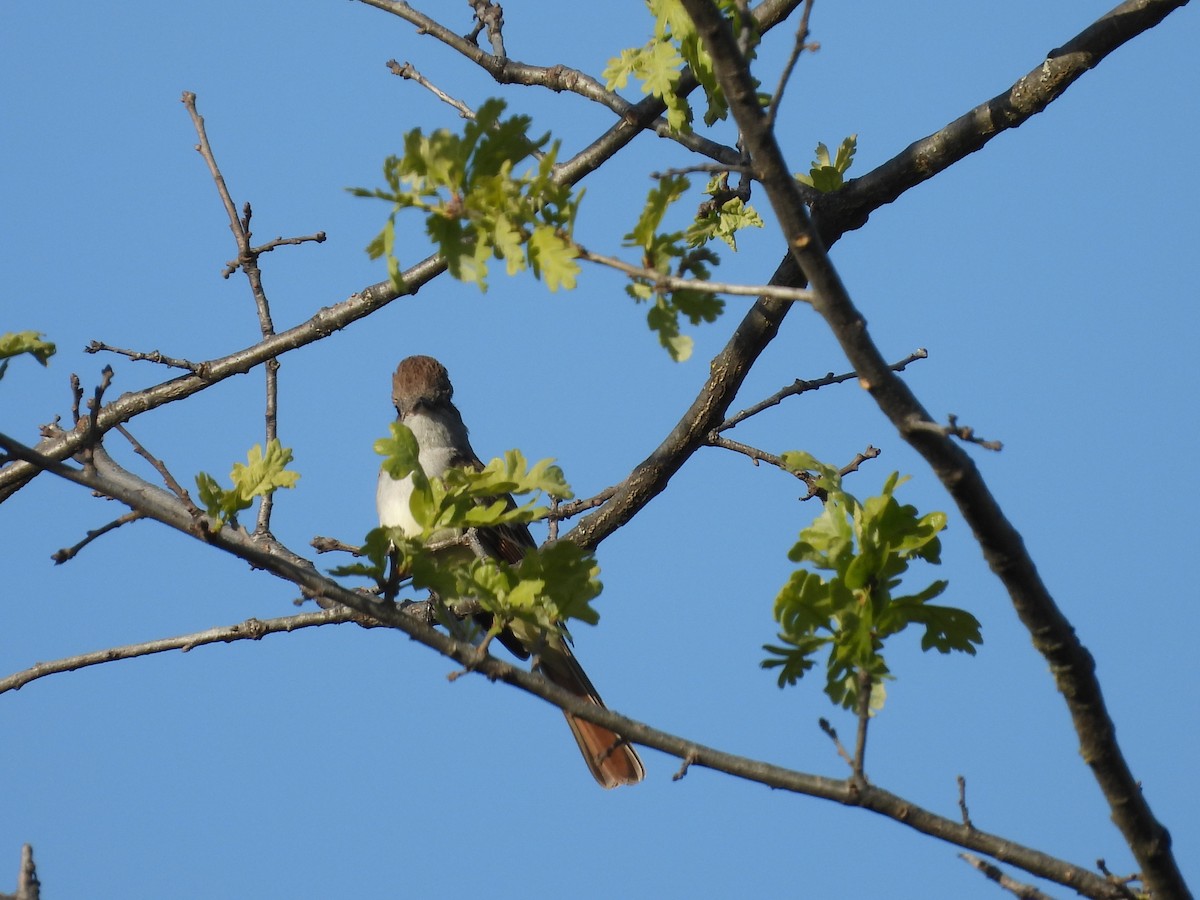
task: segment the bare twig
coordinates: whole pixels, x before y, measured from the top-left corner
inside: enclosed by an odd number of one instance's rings
[[[747,456],[757,465],[761,462],[774,466],[810,484],[815,480],[806,472],[797,472],[790,469],[785,465],[781,457],[743,443],[720,436],[714,432],[708,436],[707,443],[711,446],[732,451]]]
[[[691,766],[696,760],[695,756],[688,754],[683,757],[680,768],[672,775],[672,781],[679,781],[686,777]]]
[[[744,285],[683,278],[666,275],[655,270],[634,265],[615,258],[593,253],[576,244],[575,247],[581,259],[620,271],[634,279],[649,282],[657,291],[691,290],[740,296],[765,297],[794,302],[811,302],[812,296],[810,291],[767,285]]]
[[[196,647],[216,643],[228,643],[240,640],[258,640],[269,634],[288,632],[310,627],[355,621],[373,627],[368,623],[362,622],[360,614],[346,607],[336,608],[265,620],[250,619],[237,624],[213,628],[203,631],[95,651],[35,665],[0,680],[0,694],[19,689],[34,681],[47,676],[81,669],[114,661],[146,656],[174,650],[186,652]]]
[[[328,239],[325,232],[321,231],[314,234],[289,238],[279,237],[271,240],[264,244],[250,248],[250,253],[255,259],[279,247],[297,245],[308,243],[323,243]],[[243,265],[238,258],[227,262],[226,267],[222,274],[223,279],[230,277]]]
[[[779,404],[784,398],[816,390],[829,385],[839,384],[858,377],[856,371],[837,375],[831,372],[821,378],[810,380],[799,379],[763,400],[727,419],[718,426],[717,432],[728,430],[743,421],[769,408]],[[901,372],[914,361],[927,358],[929,354],[923,347],[891,366],[892,371]]]
[[[503,59],[507,55],[504,46],[502,31],[504,22],[502,7],[498,4],[493,4],[491,0],[470,0],[476,19],[476,25],[470,33],[466,36],[466,40],[477,45],[479,32],[486,28],[489,40],[492,46],[494,56]]]
[[[310,545],[319,553],[336,552],[346,552],[358,557],[363,555],[362,548],[357,546],[345,543],[337,539],[320,536],[316,536],[310,541]]]
[[[71,413],[73,423],[78,426],[81,420],[81,415],[80,411],[84,393],[81,381],[76,373],[71,373],[69,380],[72,396],[72,402]],[[57,423],[57,417],[55,421]]]
[[[804,8],[799,25],[796,32],[792,50],[781,74],[775,91],[772,96],[766,115],[767,127],[773,128],[785,88],[790,79],[797,61],[804,50],[815,51],[819,49],[819,44],[808,44],[809,29],[808,25],[812,7],[812,0],[805,0]]]
[[[1053,898],[1030,885],[1019,882],[1007,875],[997,866],[970,853],[960,853],[959,857],[1003,888],[1022,900],[1053,900]]]
[[[865,757],[868,729],[870,718],[873,681],[871,674],[868,670],[860,668],[856,674],[857,678],[858,697],[856,741],[852,768],[854,779],[863,783],[867,781],[865,774]]]
[[[148,461],[160,475],[166,485],[184,504],[189,506],[194,514],[200,514],[200,510],[196,507],[189,494],[175,478],[162,461],[153,455],[122,425],[117,425],[116,430],[126,438],[136,453]]]
[[[548,518],[557,521],[561,521],[571,518],[584,512],[601,506],[611,498],[617,490],[616,486],[612,486],[601,491],[591,497],[559,504],[556,508],[552,509],[551,514]]]
[[[697,164],[676,168],[651,172],[648,177],[653,180],[659,180],[670,177],[691,174],[727,175],[731,172],[738,172],[742,174],[752,174],[748,166],[740,165],[708,164]]]
[[[958,774],[957,778],[958,796],[958,803],[963,824],[969,828],[974,827],[971,821],[966,801],[966,782],[964,776]]]
[[[84,352],[91,354],[102,352],[112,352],[126,357],[134,361],[149,361],[169,367],[182,369],[196,373],[198,368],[197,364],[184,359],[169,357],[156,350],[148,352],[143,352],[114,347],[102,342],[93,340],[84,348]]]
[[[881,455],[881,450],[872,445],[868,445],[867,449],[856,455],[854,459],[839,470],[839,475],[843,476],[858,471],[862,463],[868,460],[876,458]]]
[[[433,84],[407,61],[401,65],[394,59],[390,59],[386,64],[388,68],[394,75],[406,79],[413,80],[428,90],[441,100],[456,109],[462,118],[472,120],[476,118],[475,112],[464,102],[453,97]]]
[[[37,875],[33,857],[32,845],[24,844],[21,850],[21,861],[16,890],[14,894],[0,894],[1,900],[40,900],[40,882]]]
[[[186,91],[181,98],[192,120],[199,142],[196,148],[206,162],[222,202],[230,219],[230,225],[238,251],[237,264],[247,276],[255,303],[262,340],[266,341],[276,335],[258,261],[260,255],[285,243],[304,243],[306,238],[278,239],[259,248],[253,247],[251,226],[252,208],[249,202],[245,203],[240,217],[211,147],[203,120],[196,109],[196,94]],[[271,357],[264,362],[265,378],[265,443],[269,444],[278,438],[277,421],[278,359]],[[260,498],[255,532],[262,534],[269,533],[271,512],[273,508],[273,494],[267,493]],[[320,234],[312,240],[324,240],[324,233]],[[225,277],[232,273],[233,268],[227,268]]]
[[[764,462],[790,474],[802,481],[808,486],[808,493],[800,500],[808,500],[815,496],[825,500],[825,491],[817,485],[819,480],[809,472],[795,470],[789,467],[781,457],[751,446],[722,436],[714,432],[708,436],[707,443],[711,446],[736,452],[748,457],[757,465]],[[844,475],[857,471],[863,462],[878,457],[882,451],[869,444],[865,451],[858,453],[852,461],[839,469],[839,475]]]
[[[143,518],[142,513],[135,511],[131,511],[122,515],[97,529],[88,530],[84,538],[74,545],[68,548],[63,548],[50,555],[56,565],[60,565],[72,559],[85,547],[93,541],[107,533],[125,524]]]
[[[908,426],[913,432],[922,431],[929,432],[947,437],[954,437],[965,442],[976,444],[986,449],[998,452],[1004,448],[1001,441],[986,440],[975,435],[973,427],[967,426],[959,426],[956,415],[950,414],[948,418],[948,424],[943,426],[931,421],[919,421],[910,422]]]
[[[821,729],[826,735],[832,741],[839,756],[853,769],[854,765],[854,760],[841,742],[836,730],[828,720],[822,717],[818,719],[818,724]]]
[[[1118,876],[1111,872],[1103,858],[1099,858],[1096,862],[1098,870],[1105,876],[1106,880],[1116,888],[1125,900],[1144,900],[1144,892],[1136,891],[1130,888],[1130,884],[1141,882],[1141,876],[1137,873],[1126,876]]]

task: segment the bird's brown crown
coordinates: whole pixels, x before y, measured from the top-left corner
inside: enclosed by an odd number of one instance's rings
[[[437,360],[428,356],[418,355],[406,358],[400,362],[393,376],[392,399],[398,413],[403,416],[412,412],[420,405],[437,405],[449,403],[453,395],[453,389],[446,368]]]

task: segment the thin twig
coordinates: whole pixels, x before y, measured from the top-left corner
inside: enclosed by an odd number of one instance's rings
[[[470,34],[466,36],[467,40],[477,45],[479,32],[486,28],[489,40],[493,49],[493,56],[502,59],[507,55],[505,50],[502,32],[504,22],[502,7],[498,4],[493,4],[491,0],[468,0],[473,8],[477,23]]]
[[[71,373],[69,380],[72,396],[71,414],[73,423],[78,425],[81,420],[81,415],[80,411],[84,393],[81,381],[76,373]]]
[[[771,396],[725,420],[717,427],[716,432],[728,430],[743,421],[769,408],[779,404],[784,398],[816,390],[829,385],[839,384],[858,377],[857,372],[852,372],[836,375],[831,372],[821,378],[810,380],[797,379],[794,383],[781,389]],[[923,348],[919,348],[908,356],[890,366],[892,371],[901,372],[914,361],[927,358],[929,353]]]
[[[908,426],[913,431],[925,431],[947,437],[954,437],[965,442],[978,445],[985,449],[998,452],[1003,449],[1002,441],[992,440],[986,440],[977,436],[971,426],[959,426],[956,414],[949,414],[948,419],[948,424],[943,426],[929,420],[919,420],[911,421]]]
[[[324,243],[327,239],[327,235],[323,230],[314,234],[289,238],[278,237],[266,243],[251,248],[250,252],[253,257],[257,258],[281,246],[299,245],[306,243]],[[232,276],[242,264],[238,258],[227,262],[226,267],[221,276],[226,279]]]
[[[376,627],[379,623],[372,624],[362,620],[361,614],[345,607],[264,620],[252,619],[236,624],[178,636],[116,647],[37,664],[0,680],[0,694],[21,688],[33,681],[50,675],[77,670],[117,660],[136,658],[174,650],[188,651],[196,647],[214,643],[227,643],[246,639],[257,640],[268,634],[296,631],[303,628],[356,621],[367,627]]]
[[[682,759],[680,768],[672,775],[672,781],[681,781],[687,774],[691,766],[696,760],[695,754],[687,754]]]
[[[562,503],[552,509],[551,514],[547,518],[557,521],[561,521],[571,518],[584,512],[601,506],[611,498],[617,490],[616,486],[611,486],[588,498]]]
[[[865,766],[865,757],[868,728],[870,720],[870,708],[873,685],[873,678],[868,670],[861,668],[857,671],[858,691],[857,728],[854,758],[852,769],[855,780],[864,784],[867,780],[864,772]]]
[[[1015,880],[1008,876],[996,865],[970,853],[959,853],[959,857],[1003,888],[1023,900],[1053,900],[1053,898],[1030,885]]]
[[[812,303],[811,291],[768,285],[745,285],[675,277],[650,269],[628,263],[618,259],[597,254],[575,245],[581,259],[617,270],[632,278],[648,282],[658,291],[692,290],[720,294],[754,297],[769,297],[780,300]]]
[[[126,357],[134,361],[149,361],[169,367],[182,369],[193,372],[197,371],[199,367],[194,363],[184,359],[169,357],[156,350],[145,352],[131,350],[115,347],[99,341],[93,340],[84,348],[84,352],[94,354],[100,352],[112,352]]]
[[[782,72],[776,89],[771,99],[765,118],[768,128],[773,128],[785,88],[791,77],[795,66],[801,54],[805,50],[815,51],[819,49],[819,44],[806,44],[809,33],[808,23],[812,7],[812,0],[805,0],[804,8],[794,41],[792,50]]]
[[[667,169],[667,170],[651,172],[648,177],[653,180],[660,180],[665,178],[696,173],[700,174],[719,175],[735,172],[745,175],[753,175],[752,171],[748,166],[742,165],[708,164],[699,164],[683,167]]]
[[[394,58],[386,62],[388,68],[394,75],[406,79],[413,80],[431,92],[439,99],[456,109],[462,118],[472,120],[476,119],[476,114],[465,102],[453,97],[432,83],[407,61],[401,65]]]
[[[320,536],[316,536],[310,541],[310,545],[319,553],[338,552],[346,552],[351,554],[356,557],[362,556],[363,552],[361,547],[345,543],[337,539]]]
[[[86,465],[90,463],[95,444],[102,439],[102,433],[98,427],[98,418],[105,392],[112,382],[115,371],[107,364],[101,371],[101,379],[94,389],[93,395],[87,402],[88,415],[86,420],[85,443],[77,455]],[[73,375],[72,385],[74,398],[72,413],[78,420],[79,413],[78,404],[82,395],[78,379]]]
[[[204,158],[229,218],[238,251],[237,264],[248,278],[258,317],[261,337],[265,341],[276,336],[268,300],[264,289],[258,259],[265,250],[253,247],[251,226],[252,208],[249,202],[244,203],[241,218],[237,215],[236,207],[217,162],[207,135],[204,120],[197,111],[195,93],[184,92],[182,100],[193,123],[199,142],[196,148]],[[265,383],[265,443],[269,445],[278,438],[277,425],[278,359],[273,357],[264,361]],[[269,534],[271,513],[273,508],[273,493],[266,493],[261,497],[257,516],[255,534]],[[281,238],[262,246],[271,249],[286,242]],[[302,243],[304,239],[297,238],[287,242]],[[227,269],[226,278],[232,272]]]
[[[60,565],[72,559],[85,547],[93,541],[107,533],[125,524],[143,518],[143,513],[136,511],[130,511],[107,523],[99,528],[87,531],[85,537],[73,546],[60,549],[50,556],[56,565]]]
[[[239,219],[236,207],[214,157],[207,136],[203,117],[197,112],[195,92],[185,91],[181,99],[191,119],[199,140],[195,148],[205,160],[229,219],[231,229],[239,248],[240,253],[249,249],[248,239]]]
[[[818,719],[818,724],[821,729],[832,741],[839,756],[853,769],[854,761],[840,740],[836,730],[829,721],[822,717]]]
[[[958,796],[958,802],[963,824],[969,828],[974,828],[970,818],[969,812],[966,801],[966,782],[964,776],[958,774],[957,778]]]
[[[153,455],[122,425],[117,425],[116,430],[126,438],[136,453],[148,461],[160,475],[168,488],[196,514],[200,515],[200,509],[196,507],[189,494],[175,478],[162,461]]]
[[[881,450],[869,444],[866,449],[860,453],[858,453],[852,461],[839,469],[839,475],[844,477],[846,475],[858,471],[862,463],[868,460],[878,458],[881,454]]]
[[[1112,873],[1108,867],[1104,858],[1098,858],[1097,867],[1103,874],[1108,882],[1113,885],[1126,900],[1143,900],[1145,893],[1132,890],[1129,885],[1142,880],[1140,874],[1136,873],[1126,876],[1119,876]]]

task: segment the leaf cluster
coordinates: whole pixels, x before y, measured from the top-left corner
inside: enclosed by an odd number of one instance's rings
[[[509,276],[529,269],[553,291],[573,288],[578,274],[577,252],[570,236],[583,191],[577,192],[553,179],[557,142],[544,152],[549,134],[533,140],[527,135],[532,119],[522,114],[504,118],[505,102],[492,98],[481,105],[475,119],[466,123],[461,135],[442,128],[426,135],[419,127],[405,134],[403,155],[387,157],[383,169],[387,189],[352,188],[354,195],[382,199],[394,204],[383,230],[366,248],[372,259],[385,258],[394,287],[403,290],[400,264],[396,254],[396,216],[407,208],[425,213],[425,230],[446,260],[449,271],[456,278],[486,291],[490,260],[503,260]],[[531,156],[539,157],[536,166],[517,176],[513,169]]]
[[[744,201],[740,191],[732,191],[728,185],[729,172],[711,177],[703,192],[712,198],[701,206],[694,221],[684,234],[690,246],[700,246],[715,238],[719,238],[727,244],[733,252],[737,252],[736,232],[749,227],[764,228],[763,220],[754,207]]]
[[[247,464],[235,463],[231,471],[232,489],[222,488],[212,476],[204,472],[199,473],[195,479],[200,499],[209,515],[221,525],[234,520],[238,512],[250,507],[255,497],[271,495],[278,488],[293,488],[300,475],[285,468],[293,459],[292,449],[282,447],[278,439],[273,439],[268,443],[265,455],[260,445],[256,444],[249,450]]]
[[[891,676],[883,654],[885,640],[914,624],[923,627],[922,650],[974,652],[982,640],[979,621],[965,610],[928,603],[944,591],[948,582],[938,579],[914,594],[897,594],[903,577],[913,559],[939,565],[941,545],[938,535],[946,527],[946,515],[940,511],[920,515],[915,507],[898,503],[893,494],[903,481],[896,472],[887,479],[880,494],[861,502],[843,490],[837,470],[800,451],[783,454],[784,463],[793,471],[813,473],[826,497],[822,513],[803,530],[788,559],[808,567],[795,570],[776,598],[774,612],[782,645],[764,646],[771,656],[762,663],[764,668],[779,668],[778,685],[793,684],[816,665],[816,655],[828,648],[825,691],[835,703],[854,709],[858,702],[858,675],[865,672],[873,689]]]
[[[41,364],[46,366],[50,357],[57,351],[54,343],[43,340],[41,333],[34,331],[0,333],[0,379],[4,376],[10,359],[18,355],[29,354]]]
[[[844,175],[852,165],[857,146],[857,134],[846,137],[840,144],[835,158],[831,161],[828,149],[824,143],[818,143],[815,153],[816,158],[812,163],[808,174],[798,173],[794,176],[798,181],[823,193],[832,192],[842,187],[845,182]]]
[[[542,495],[565,500],[574,496],[559,467],[547,458],[530,466],[520,451],[511,450],[480,469],[450,468],[440,478],[427,476],[419,461],[417,441],[402,423],[392,423],[390,437],[376,441],[375,451],[384,457],[382,468],[391,478],[412,478],[411,514],[422,530],[418,535],[407,534],[397,528],[377,528],[368,534],[362,551],[369,562],[334,569],[333,575],[366,575],[384,586],[389,555],[394,555],[399,569],[411,578],[414,589],[431,591],[446,605],[469,599],[493,614],[495,632],[518,620],[544,631],[573,618],[595,625],[599,616],[589,603],[600,593],[599,569],[592,554],[567,541],[526,549],[519,562],[511,564],[482,551],[485,541],[521,540],[514,530],[546,516],[549,510],[538,502]],[[520,504],[513,496],[530,498]]]
[[[707,105],[703,119],[708,127],[728,116],[728,105],[717,79],[712,60],[704,48],[692,20],[679,0],[646,0],[646,5],[656,21],[653,36],[643,47],[625,49],[618,57],[611,59],[602,74],[610,91],[625,88],[630,77],[640,81],[643,94],[651,94],[664,103],[668,125],[677,132],[690,132],[694,115],[687,99],[678,90],[684,65],[690,69],[705,94]],[[749,54],[758,40],[752,17],[743,16],[741,5],[735,0],[718,0],[718,7],[729,19],[734,30]]]
[[[649,193],[646,204],[632,231],[625,236],[625,246],[641,248],[643,256],[642,267],[669,276],[704,280],[710,276],[709,266],[719,263],[717,255],[703,244],[708,238],[702,235],[688,236],[689,232],[679,231],[664,233],[658,231],[670,206],[684,195],[691,183],[685,176],[667,175]],[[680,317],[685,316],[693,325],[715,321],[724,310],[724,301],[711,292],[692,289],[669,290],[648,278],[634,278],[625,291],[637,301],[651,303],[647,316],[648,325],[658,336],[661,344],[676,362],[686,360],[692,353],[693,339],[680,333]],[[744,209],[737,213],[745,218]]]

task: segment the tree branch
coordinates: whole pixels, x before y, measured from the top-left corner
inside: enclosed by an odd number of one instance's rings
[[[898,199],[905,192],[977,151],[1002,132],[1015,128],[1045,109],[1085,73],[1096,66],[1115,49],[1158,24],[1171,12],[1187,4],[1188,0],[1126,0],[1058,48],[1051,51],[1044,60],[1004,92],[975,107],[936,132],[912,143],[909,147],[861,178],[851,180],[842,190],[822,196],[817,204],[823,237],[828,244],[843,233],[863,226],[873,211]]]
[[[367,627],[377,627],[377,623],[363,621],[360,615],[345,607],[338,607],[319,611],[264,620],[252,618],[237,624],[213,628],[200,632],[149,641],[80,654],[44,663],[38,663],[24,670],[0,679],[0,694],[17,690],[34,681],[47,676],[81,669],[118,660],[131,659],[176,650],[187,652],[196,647],[214,643],[229,643],[240,640],[258,640],[269,634],[289,632],[310,627],[356,621]]]
[[[682,0],[713,59],[717,74],[754,164],[756,175],[766,190],[792,254],[816,294],[814,307],[832,330],[865,387],[902,436],[925,458],[955,501],[982,548],[990,567],[1007,589],[1017,613],[1049,665],[1070,712],[1085,760],[1091,767],[1109,805],[1113,817],[1143,871],[1148,888],[1158,898],[1190,896],[1170,849],[1170,835],[1153,815],[1116,742],[1114,725],[1106,709],[1092,658],[1046,588],[1016,529],[1009,523],[968,454],[948,436],[925,427],[932,419],[905,383],[893,373],[869,335],[865,321],[842,285],[805,211],[802,199],[771,130],[767,127],[748,68],[723,17],[710,0]],[[1174,7],[1180,4],[1143,1],[1122,4],[1060,52],[1068,58],[1091,61],[1096,57],[1078,48],[1088,35],[1101,37],[1112,46],[1112,22],[1141,8],[1142,31],[1161,20],[1169,8],[1156,17],[1144,15],[1146,6]],[[1060,93],[1060,89],[1039,105],[1030,105],[1030,116]]]
[[[112,465],[99,450],[95,468],[77,469],[38,455],[35,451],[0,433],[0,445],[11,454],[113,498],[177,530],[208,543],[292,583],[307,594],[329,604],[342,604],[354,613],[316,613],[276,620],[276,631],[289,630],[298,620],[304,627],[358,619],[357,615],[404,632],[416,641],[457,662],[468,671],[510,684],[579,717],[610,729],[630,740],[702,766],[776,788],[875,811],[921,832],[998,859],[1103,900],[1114,897],[1114,888],[1107,880],[1081,867],[930,812],[896,795],[856,779],[839,780],[800,772],[720,751],[649,726],[570,693],[540,676],[491,656],[481,656],[474,645],[443,634],[395,604],[381,603],[326,578],[309,562],[267,536],[228,526],[219,529],[197,528],[191,514],[178,498]],[[261,637],[267,624],[251,620],[240,625],[165,640],[156,650],[146,650],[155,642],[75,657],[52,665],[60,672],[105,661],[95,657],[125,651],[132,656],[208,643]],[[10,691],[47,673],[34,667],[0,682]]]
[[[396,16],[416,26],[419,33],[430,35],[484,69],[497,83],[544,87],[555,92],[570,92],[605,106],[634,127],[635,133],[647,128],[661,137],[675,141],[688,149],[723,163],[734,165],[741,160],[737,150],[710,140],[696,133],[673,130],[661,116],[664,106],[652,96],[634,105],[587,74],[564,65],[536,66],[511,59],[504,55],[489,54],[474,42],[462,36],[404,2],[396,0],[359,0],[364,4]],[[752,10],[758,30],[764,33],[785,20],[804,0],[765,0]],[[686,69],[681,79],[681,90],[686,93],[698,85]],[[646,109],[656,108],[652,116],[645,118]]]

